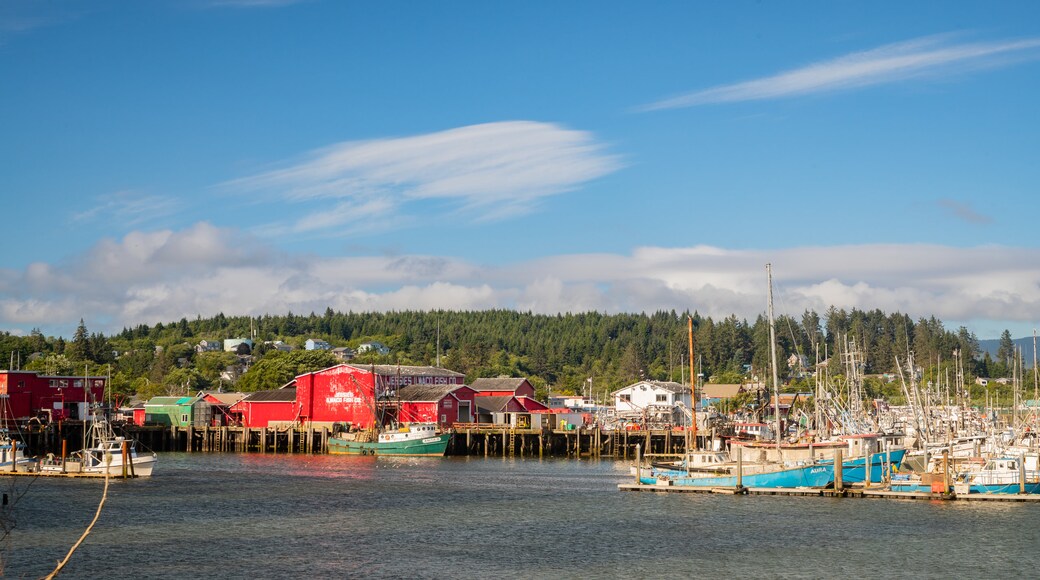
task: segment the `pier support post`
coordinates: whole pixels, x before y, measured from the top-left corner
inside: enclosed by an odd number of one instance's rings
[[[872,469],[873,455],[868,447],[864,463],[865,468],[864,481],[864,487],[869,488],[872,483]]]
[[[742,450],[743,446],[737,446],[737,471],[736,488],[739,490],[743,488],[742,476],[743,474],[743,467]],[[689,471],[689,461],[687,461],[687,468]]]
[[[641,452],[639,444],[637,444],[635,450],[635,462],[636,468],[635,472],[636,476],[636,483],[638,486],[641,482]]]
[[[841,449],[836,449],[834,455],[834,486],[836,491],[839,492],[843,489],[844,485],[843,478],[843,453]]]
[[[1026,477],[1025,458],[1024,454],[1020,454],[1018,466],[1019,470],[1019,494],[1026,494]]]
[[[943,467],[943,494],[945,495],[949,494],[949,477],[950,473],[949,462],[949,449],[943,451],[942,455]]]

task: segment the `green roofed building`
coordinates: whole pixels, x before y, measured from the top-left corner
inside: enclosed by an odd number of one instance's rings
[[[162,396],[154,397],[145,403],[145,424],[159,424],[169,426],[187,427],[191,426],[198,427],[209,425],[212,419],[212,406],[200,395],[193,396]]]

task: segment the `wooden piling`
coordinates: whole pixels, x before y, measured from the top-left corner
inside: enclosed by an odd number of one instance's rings
[[[737,446],[737,473],[736,488],[739,489],[743,488],[742,482],[743,468],[743,463],[742,454],[743,446]],[[688,467],[689,470],[689,464]]]
[[[640,448],[639,444],[637,444],[635,450],[636,462],[635,460],[636,468],[636,473],[635,482],[638,486],[641,482],[641,473],[642,469],[641,465]]]
[[[843,453],[841,449],[836,449],[834,455],[834,487],[836,491],[840,491],[844,488],[843,475]]]

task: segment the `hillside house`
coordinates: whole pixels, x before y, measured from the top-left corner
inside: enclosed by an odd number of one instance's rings
[[[331,344],[324,340],[310,338],[305,341],[305,350],[311,351],[316,350],[331,350],[332,348]]]

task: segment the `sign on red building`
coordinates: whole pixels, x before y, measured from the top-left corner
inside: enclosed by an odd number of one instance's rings
[[[384,365],[358,366],[343,364],[334,367],[298,376],[296,380],[297,400],[300,405],[301,422],[317,425],[330,425],[334,423],[348,423],[363,430],[387,419],[385,411],[396,398],[398,386],[419,384],[432,385],[463,385],[464,374],[435,367],[427,367]]]

